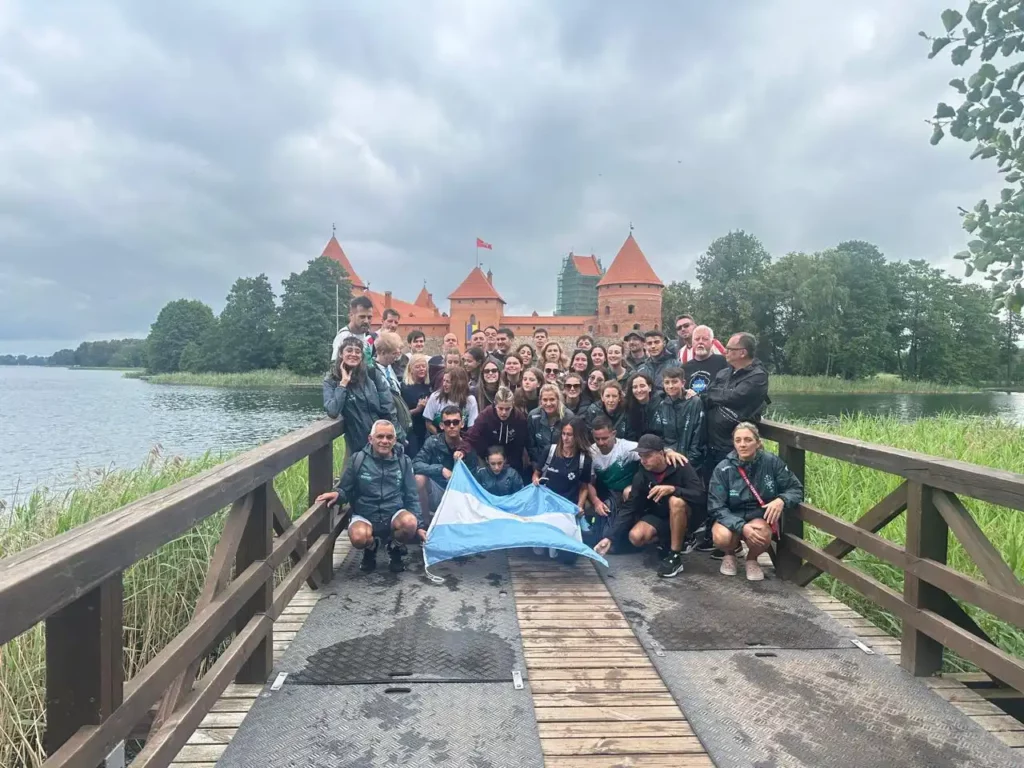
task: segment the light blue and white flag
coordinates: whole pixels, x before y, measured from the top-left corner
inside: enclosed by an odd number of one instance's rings
[[[441,561],[491,550],[524,547],[552,548],[576,553],[599,562],[607,567],[607,561],[583,543],[576,517],[576,506],[544,487],[529,485],[510,496],[494,496],[480,486],[462,461],[458,461],[429,528],[423,551],[427,567]]]

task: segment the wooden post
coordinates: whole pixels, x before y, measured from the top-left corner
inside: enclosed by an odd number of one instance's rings
[[[946,564],[948,545],[948,526],[933,503],[930,487],[908,480],[908,490],[906,520],[906,552],[913,556],[929,559],[942,564]],[[916,676],[929,676],[942,669],[943,645],[904,621],[901,652],[901,666]],[[904,599],[910,606],[942,613],[945,603],[942,591],[910,573],[905,571]]]
[[[318,495],[331,489],[333,482],[333,443],[329,441],[326,445],[310,454],[308,461],[309,506],[313,505]],[[321,535],[331,535],[333,521],[330,507],[325,513],[322,521],[312,531],[306,545],[310,546]],[[333,575],[333,559],[332,552],[328,552],[316,569],[321,585],[330,581]]]
[[[802,559],[785,545],[785,534],[790,534],[797,538],[804,538],[804,521],[791,512],[785,512],[782,517],[780,529],[782,534],[778,547],[777,575],[782,579],[793,580],[803,564]],[[805,484],[805,468],[806,455],[805,450],[779,443],[779,455],[801,483]]]
[[[238,547],[236,558],[236,573],[241,573],[254,562],[266,559],[271,552],[273,543],[273,524],[272,515],[267,502],[268,488],[266,484],[259,487],[252,492],[252,508]],[[236,682],[242,684],[264,684],[271,673],[273,664],[273,634],[272,629],[237,673]],[[236,627],[243,628],[255,614],[268,613],[272,604],[274,585],[271,574],[265,583],[246,604],[237,616]]]
[[[122,573],[118,572],[73,602],[46,619],[46,713],[47,723],[45,746],[47,754],[51,755],[83,726],[100,725],[123,702],[123,594]]]

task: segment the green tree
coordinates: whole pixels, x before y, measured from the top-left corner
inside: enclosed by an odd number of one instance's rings
[[[887,329],[890,306],[887,284],[888,271],[886,259],[875,245],[862,241],[845,241],[835,248],[838,283],[846,294],[838,332],[833,371],[846,378],[860,378],[884,370],[892,353],[893,341]]]
[[[228,371],[243,371],[277,367],[281,361],[279,342],[276,334],[277,312],[272,288],[266,274],[251,278],[239,278],[232,287],[225,306],[219,317],[219,336],[221,369]]]
[[[670,338],[674,338],[674,326],[675,318],[681,314],[692,314],[699,323],[703,323],[700,291],[686,281],[673,282],[666,286],[662,295],[662,327]]]
[[[973,236],[966,249],[955,257],[967,262],[967,275],[977,269],[991,282],[999,305],[1018,313],[1024,304],[1022,255],[1024,251],[1024,139],[1021,120],[1024,110],[1021,88],[1024,83],[1024,63],[1018,55],[1024,51],[1024,0],[994,0],[988,3],[971,0],[964,13],[954,9],[946,9],[940,14],[944,32],[936,36],[919,33],[932,43],[929,59],[951,45],[950,59],[955,66],[963,66],[973,57],[977,67],[972,76],[952,79],[949,84],[956,92],[955,105],[939,102],[932,120],[932,145],[940,142],[947,132],[958,139],[976,144],[970,158],[994,159],[1006,185],[995,204],[983,199],[971,211],[961,210],[964,228]]]
[[[180,358],[185,346],[191,341],[198,343],[205,333],[214,322],[214,316],[210,307],[197,300],[181,299],[167,303],[161,310],[151,327],[148,339],[147,356],[148,369],[155,373],[179,371]]]
[[[700,295],[703,307],[701,322],[712,327],[719,339],[739,331],[757,331],[763,324],[763,308],[760,303],[759,292],[770,262],[770,255],[757,238],[742,231],[734,231],[714,241],[697,260],[696,275],[700,282]]]
[[[341,324],[347,323],[347,310],[351,293],[347,275],[337,262],[325,257],[319,257],[310,261],[304,271],[292,274],[282,282],[284,288],[279,319],[279,328],[285,365],[295,373],[308,374],[325,371],[329,363],[331,343],[338,330],[335,317],[336,288],[343,313]]]
[[[998,358],[999,368],[1002,372],[1006,385],[1010,386],[1019,380],[1020,364],[1022,356],[1019,343],[1024,333],[1024,317],[1017,313],[1005,309],[1000,313],[998,337]]]
[[[179,370],[191,373],[198,373],[205,370],[200,362],[201,352],[201,345],[195,340],[190,340],[183,349],[179,358]]]
[[[71,366],[75,364],[74,350],[68,349],[61,349],[53,354],[50,359],[50,364],[56,366]]]

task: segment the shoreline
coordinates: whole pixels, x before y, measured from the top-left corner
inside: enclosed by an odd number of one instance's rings
[[[907,381],[888,375],[851,381],[829,377],[772,375],[769,395],[854,395],[963,394],[982,394],[986,392],[1005,392],[1007,388],[949,385],[923,381]],[[283,370],[260,370],[236,373],[177,373],[148,374],[134,369],[122,374],[127,378],[139,379],[154,384],[177,386],[201,386],[217,388],[304,388],[321,386],[322,375],[302,375]]]

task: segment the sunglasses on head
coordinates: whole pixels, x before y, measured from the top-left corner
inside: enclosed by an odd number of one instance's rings
[[[445,426],[459,426],[461,423],[461,419],[446,419],[441,422]]]

